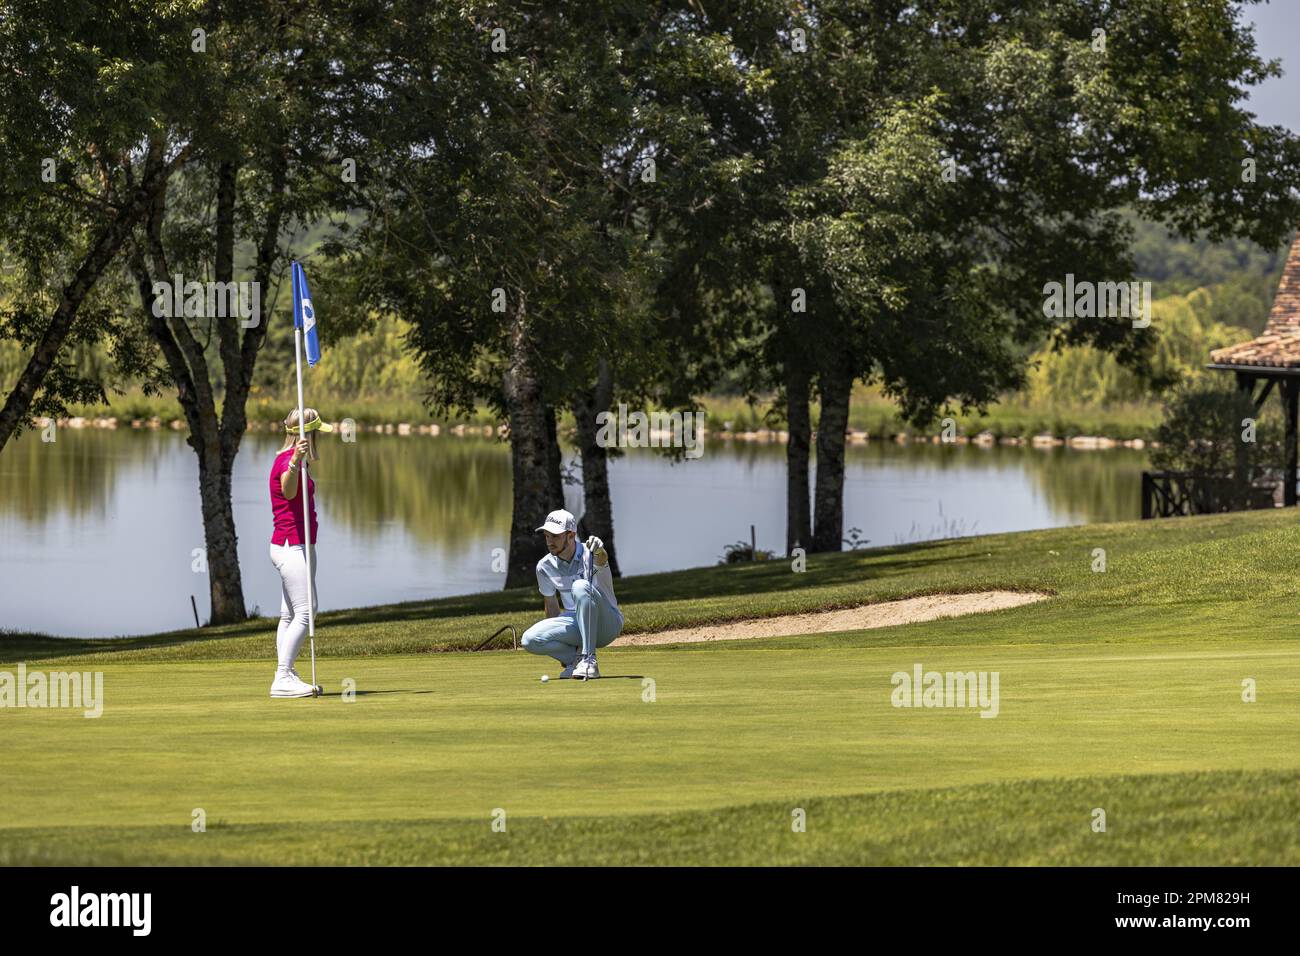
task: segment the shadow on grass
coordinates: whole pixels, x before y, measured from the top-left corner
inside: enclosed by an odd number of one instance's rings
[[[789,562],[783,558],[768,561],[714,566],[626,577],[615,583],[620,603],[633,604],[742,596],[759,591],[771,593],[799,591],[819,587],[855,584],[874,579],[895,576],[956,562],[980,560],[976,553],[934,554],[937,549],[951,549],[953,541],[947,540],[809,556],[809,568],[802,574],[792,574]],[[535,589],[531,587],[420,602],[411,602],[331,612],[321,617],[322,623],[347,624],[366,624],[474,616],[491,616],[515,614],[541,614],[541,600]]]
[[[953,547],[953,540],[940,540],[844,552],[809,555],[807,571],[794,575],[786,558],[749,563],[711,566],[621,578],[617,585],[620,602],[632,604],[743,596],[757,592],[784,593],[822,587],[854,584],[982,558],[972,550]],[[49,658],[163,648],[201,642],[243,638],[274,632],[274,618],[260,618],[234,624],[131,637],[85,639],[0,631],[0,662],[35,661]],[[322,627],[355,626],[459,618],[541,615],[541,599],[533,586],[501,591],[326,612],[316,619]],[[435,650],[466,650],[455,643]],[[482,639],[477,634],[465,639],[473,643]]]
[[[229,627],[218,629],[193,629],[145,636],[93,639],[52,637],[47,635],[0,631],[0,662],[9,663],[75,656],[83,654],[112,653],[143,649],[153,649],[192,644],[197,641],[231,639],[252,636],[267,630],[268,625],[250,623],[233,626],[239,629],[232,631]],[[270,624],[270,633],[274,635],[274,626]]]
[[[603,674],[593,682],[622,679],[639,680],[645,679],[645,675],[641,675],[621,674],[617,675],[611,674]],[[567,679],[561,680],[554,679],[550,682],[555,682],[579,685],[589,682],[578,679]]]

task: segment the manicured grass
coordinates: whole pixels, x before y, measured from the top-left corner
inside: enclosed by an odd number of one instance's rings
[[[0,865],[67,865],[85,862],[89,845],[98,864],[211,865],[458,865],[470,861],[478,865],[1086,865],[1091,866],[1300,865],[1300,848],[1295,821],[1300,813],[1300,773],[1245,771],[1036,781],[838,797],[746,805],[719,810],[619,816],[508,816],[505,832],[495,832],[482,820],[334,821],[297,826],[266,824],[217,825],[198,835],[187,826],[12,830],[0,851]],[[1093,803],[1108,811],[1105,833],[1091,829]],[[805,831],[793,831],[794,809],[805,812]]]
[[[1109,805],[1112,775],[1218,772],[1212,791],[1225,807],[1205,817],[1202,838],[1159,850],[1173,861],[1222,864],[1238,857],[1247,833],[1223,834],[1219,820],[1274,820],[1267,861],[1295,859],[1294,817],[1273,817],[1244,773],[1261,769],[1300,772],[1300,754],[1288,745],[1300,714],[1300,640],[1243,649],[1221,642],[1190,652],[1143,644],[1122,647],[836,647],[836,638],[818,637],[799,650],[735,651],[718,647],[682,654],[650,649],[611,649],[603,657],[604,680],[593,685],[537,680],[547,663],[518,654],[370,658],[329,662],[320,675],[332,694],[319,700],[268,701],[265,663],[117,663],[106,667],[102,718],[61,710],[8,712],[8,757],[24,771],[1,784],[7,827],[14,854],[76,854],[88,863],[105,847],[134,861],[275,863],[281,839],[301,862],[476,862],[497,807],[521,846],[546,818],[595,819],[599,834],[623,833],[602,850],[589,847],[582,859],[616,862],[625,847],[640,846],[636,860],[703,862],[733,858],[736,840],[774,807],[826,806],[807,860],[864,860],[870,845],[890,845],[889,860],[936,860],[946,852],[959,862],[1050,859],[1066,834],[1088,836],[1093,806],[1124,817]],[[926,669],[999,672],[999,715],[989,720],[970,709],[893,708],[891,675],[917,663]],[[979,797],[965,812],[972,828],[999,814],[1004,837],[977,853],[978,833],[948,832],[935,803],[960,803]],[[1146,822],[1136,829],[1111,828],[1107,853],[1138,863],[1152,838]],[[870,799],[828,800],[904,790],[925,792],[915,804],[894,798],[887,818],[855,817]],[[1150,782],[1135,813],[1187,829],[1196,815],[1163,808]],[[717,843],[686,850],[644,840],[702,827]],[[213,856],[188,828],[197,807],[216,825]],[[418,822],[430,836],[427,847],[396,835]],[[331,825],[340,842],[301,839],[319,825]],[[1241,681],[1250,676],[1260,687],[1257,703],[1241,701]],[[740,834],[728,830],[729,806],[769,805],[738,813]],[[349,678],[359,692],[351,703],[336,694]],[[545,846],[521,854],[529,862],[545,860]],[[1029,784],[1063,779],[1069,784],[1035,790]],[[1166,798],[1187,796],[1171,779]],[[1050,823],[1051,844],[1038,840]],[[225,826],[240,837],[224,843]]]
[[[271,629],[264,623],[114,643],[8,637],[2,659],[45,670],[103,670],[104,716],[86,720],[78,710],[0,710],[8,767],[0,783],[0,863],[863,863],[1294,864],[1300,861],[1299,810],[1300,636],[1296,592],[1299,534],[1289,513],[1262,513],[1002,535],[810,558],[806,574],[772,562],[627,579],[618,589],[635,631],[941,591],[1005,587],[1050,590],[1049,601],[992,614],[848,634],[601,652],[601,682],[538,682],[554,663],[522,653],[427,654],[481,639],[501,622],[535,620],[536,596],[524,591],[340,612],[322,617],[319,640],[322,700],[269,701]],[[895,708],[891,676],[917,664],[926,670],[999,673],[999,711]],[[1093,808],[1107,810],[1107,833],[1091,831]],[[793,809],[807,810],[807,833],[791,832]],[[207,833],[189,829],[196,808],[206,811]],[[1106,550],[1106,572],[1093,571],[1096,547]],[[1258,686],[1255,703],[1241,699],[1247,678]],[[506,833],[491,829],[497,809],[506,811]]]

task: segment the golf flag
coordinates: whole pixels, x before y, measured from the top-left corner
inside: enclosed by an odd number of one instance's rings
[[[292,261],[292,286],[295,328],[302,329],[308,363],[313,368],[320,360],[320,349],[315,316],[304,270],[297,261]]]
[[[321,359],[314,312],[304,270],[295,259],[291,264],[291,279],[295,332],[295,361],[298,403],[298,432],[300,440],[306,437],[301,360],[304,340],[309,365],[313,367]],[[311,644],[312,686],[316,687],[314,636],[314,610],[315,600],[312,570],[312,550],[310,510],[311,495],[305,491],[299,496],[302,500],[305,543],[304,554],[306,561],[308,587],[307,604],[308,632]],[[301,487],[310,489],[309,463],[304,459],[302,463]]]

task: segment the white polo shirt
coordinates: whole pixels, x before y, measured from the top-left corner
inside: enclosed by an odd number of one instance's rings
[[[544,596],[559,596],[563,611],[572,611],[576,608],[571,588],[576,580],[583,579],[594,585],[614,607],[618,608],[612,585],[612,574],[607,564],[604,568],[595,568],[593,556],[589,555],[583,542],[575,542],[575,549],[571,561],[565,561],[549,552],[540,559],[535,569],[540,593]]]

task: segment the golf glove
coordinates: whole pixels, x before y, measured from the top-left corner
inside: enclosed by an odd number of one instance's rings
[[[586,549],[595,555],[604,550],[604,546],[603,542],[598,536],[592,535],[586,540],[585,545]]]

